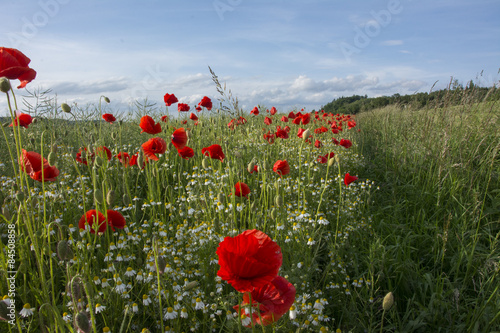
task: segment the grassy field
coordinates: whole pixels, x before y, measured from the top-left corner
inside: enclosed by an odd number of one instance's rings
[[[422,109],[388,107],[353,116],[310,112],[310,123],[294,125],[287,109],[272,115],[261,107],[259,116],[246,111],[231,114],[231,102],[226,111],[201,111],[196,122],[184,114],[164,122],[159,119],[166,109],[148,105],[137,106],[137,115],[152,115],[163,131],[155,135],[140,132],[139,119],[109,124],[100,118],[102,113],[113,113],[113,104],[100,99],[95,106],[84,110],[72,107],[72,122],[55,119],[63,113],[59,105],[46,104],[48,116],[26,127],[3,127],[0,155],[2,213],[0,227],[2,238],[0,295],[8,295],[14,285],[15,294],[2,302],[15,302],[16,314],[14,322],[0,321],[1,332],[197,332],[310,332],[492,332],[500,328],[499,265],[500,206],[499,105],[483,103]],[[295,286],[296,294],[292,308],[272,325],[248,327],[233,307],[242,301],[242,294],[217,276],[219,265],[216,250],[227,235],[233,237],[248,229],[259,229],[279,245],[284,258],[279,274]],[[46,156],[53,150],[59,174],[54,182],[36,182],[18,166],[21,149]],[[92,208],[107,214],[110,209],[125,216],[125,228],[94,233],[79,229],[79,220]],[[136,154],[152,137],[160,137],[169,145],[157,161],[131,166],[115,157],[120,153]],[[195,156],[183,158],[171,142],[173,132],[180,127],[188,130],[188,144]],[[202,149],[215,144],[221,145],[225,158],[217,159],[202,155]],[[8,248],[10,231],[15,229],[15,269],[9,266]],[[291,171],[283,176],[272,169],[278,160],[287,160]],[[247,183],[250,193],[246,196],[237,196],[237,182]],[[299,128],[311,130],[307,141],[297,135]],[[359,177],[347,186],[344,180],[347,173]],[[343,129],[334,135],[330,129],[333,121]],[[352,141],[352,147],[335,143],[342,139]],[[111,151],[111,158],[104,154],[103,145]],[[290,128],[286,136],[277,126]],[[273,122],[265,125],[266,116]],[[15,279],[8,280],[13,270]]]

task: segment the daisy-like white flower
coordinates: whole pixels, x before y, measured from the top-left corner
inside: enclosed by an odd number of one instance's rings
[[[105,310],[107,308],[99,303],[97,303],[95,307],[95,313],[97,314]]]
[[[133,303],[132,306],[132,311],[133,313],[137,313],[138,311],[138,305],[137,303]]]
[[[126,285],[121,282],[122,281],[117,281],[115,288],[115,291],[119,293],[121,293],[125,291],[126,289]]]
[[[295,305],[293,305],[290,307],[289,314],[291,320],[295,320],[296,319],[296,315],[297,313]]]
[[[21,317],[25,318],[30,316],[33,315],[35,308],[31,308],[30,304],[29,303],[25,303],[27,304],[24,304],[23,308],[19,313]]]
[[[188,317],[188,313],[186,309],[187,308],[184,308],[181,310],[180,317],[183,318],[187,319]]]
[[[102,287],[108,287],[109,285],[109,283],[108,283],[106,278],[102,278],[101,283]]]
[[[148,295],[144,294],[143,297],[143,304],[146,306],[152,303],[152,302]]]
[[[204,304],[201,299],[202,298],[196,298],[195,310],[199,310],[204,308]]]
[[[226,318],[227,320],[231,320],[233,318],[233,314],[229,309],[226,313]]]
[[[168,307],[165,312],[164,317],[165,320],[168,320],[177,318],[177,314],[178,314],[172,307]]]
[[[311,238],[309,238],[307,244],[307,245],[311,246],[315,244],[316,242]]]
[[[103,333],[111,333],[111,332],[110,328],[106,326],[106,327],[103,328]]]
[[[241,322],[243,326],[249,326],[251,324],[251,320],[246,314],[242,313],[241,316]]]
[[[126,273],[125,271],[124,275],[130,277],[136,275],[136,271],[134,270],[130,267],[128,267]]]
[[[93,282],[97,285],[101,284],[101,281],[98,276],[96,276],[93,278]]]
[[[64,312],[63,315],[63,319],[66,323],[70,323],[72,319],[71,316],[71,314],[69,314],[66,312]]]

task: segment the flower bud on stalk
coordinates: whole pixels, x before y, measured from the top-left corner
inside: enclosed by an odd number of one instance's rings
[[[56,143],[54,143],[51,147],[51,152],[55,153],[55,155],[58,151],[58,148]]]
[[[283,204],[283,198],[281,196],[277,195],[276,195],[275,199],[275,203],[277,207],[281,207]]]
[[[95,159],[95,164],[97,167],[101,167],[103,164],[103,159],[99,156],[98,155]]]
[[[252,172],[253,172],[255,165],[254,161],[252,160],[248,165],[247,169],[249,173]]]
[[[6,219],[10,221],[11,217],[10,213],[8,209],[8,206],[7,208],[6,206],[2,208],[2,214],[5,218]]]
[[[202,167],[205,169],[209,168],[208,167],[208,161],[205,157],[202,161]]]
[[[84,333],[90,333],[91,329],[90,321],[89,320],[86,313],[84,311],[80,311],[75,317],[75,325],[77,329],[78,330]]]
[[[219,193],[217,198],[220,203],[223,203],[224,201],[224,197],[223,193]]]
[[[11,86],[9,80],[5,77],[1,77],[0,80],[0,91],[4,93],[6,93],[11,90]]]
[[[52,150],[49,154],[47,159],[50,166],[54,166],[57,161],[57,156],[55,152],[53,151]]]
[[[125,193],[123,196],[122,201],[123,199],[123,203],[126,207],[127,205],[128,207],[131,202],[129,197],[128,194]]]
[[[309,138],[310,134],[310,130],[308,129],[307,129],[302,133],[302,137],[305,141],[306,140]]]
[[[95,189],[94,196],[95,201],[99,204],[102,204],[104,200],[102,191],[99,189]]]
[[[387,293],[383,300],[383,302],[382,306],[384,311],[388,311],[392,306],[394,302],[394,299],[393,294],[394,293],[391,292]]]
[[[107,205],[111,207],[113,206],[115,199],[115,191],[113,190],[109,190],[106,197]]]
[[[64,103],[62,103],[61,106],[62,111],[66,113],[71,113],[71,108],[68,104]]]
[[[110,103],[110,99],[108,97],[104,96],[104,98],[105,102],[109,104]]]
[[[66,240],[61,240],[57,245],[57,254],[60,260],[62,261],[66,261],[72,259],[74,254],[71,248]]]

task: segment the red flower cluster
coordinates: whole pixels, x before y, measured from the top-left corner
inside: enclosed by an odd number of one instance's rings
[[[27,57],[20,51],[16,49],[10,48],[0,47],[0,77],[5,77],[11,80],[19,79],[21,84],[17,87],[18,89],[23,88],[30,82],[35,79],[36,75],[36,71],[32,69],[28,66],[31,60]]]
[[[187,104],[183,103],[179,103],[178,106],[178,111],[181,112],[188,112],[190,110],[190,106]]]
[[[107,215],[107,219],[102,213],[95,210],[89,210],[80,218],[79,223],[79,229],[86,229],[88,224],[91,234],[95,234],[95,232],[101,233],[105,232],[108,226],[111,227],[112,231],[115,231],[115,228],[122,229],[124,228],[126,223],[125,219],[121,213],[113,210],[107,210],[106,215]]]
[[[54,166],[50,166],[45,158],[42,159],[41,155],[35,152],[29,152],[23,149],[22,150],[21,163],[20,165],[22,170],[26,172],[33,179],[42,182],[42,171],[43,173],[43,181],[55,181],[57,176],[59,175],[59,170]]]
[[[206,96],[204,96],[198,105],[199,106],[204,107],[208,110],[210,111],[212,108],[212,103],[211,99]]]
[[[116,121],[116,118],[111,114],[105,113],[107,114],[103,114],[102,117],[105,121],[111,123],[111,124]]]
[[[341,139],[339,144],[345,148],[347,149],[351,147],[352,145],[351,141],[347,139]]]
[[[282,262],[282,255],[280,246],[263,232],[254,229],[246,231],[234,237],[226,237],[219,245],[216,252],[219,258],[220,268],[217,275],[230,284],[237,290],[244,293],[241,309],[237,304],[234,308],[243,314],[250,315],[247,308],[249,304],[252,308],[252,324],[268,325],[276,321],[289,310],[295,299],[296,291],[293,285],[278,275]]]

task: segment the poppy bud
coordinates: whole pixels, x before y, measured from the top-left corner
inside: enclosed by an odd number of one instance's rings
[[[58,149],[57,144],[54,143],[51,147],[51,152],[57,153]]]
[[[0,91],[4,93],[8,93],[6,92],[10,91],[11,87],[9,80],[5,77],[1,77],[0,80]]]
[[[118,135],[114,132],[112,132],[111,135],[112,139],[115,140],[116,140],[117,136]]]
[[[69,260],[73,258],[73,252],[71,248],[66,240],[61,240],[57,245],[57,254],[60,260],[64,261]]]
[[[113,206],[115,198],[115,192],[113,190],[109,190],[107,194],[106,201],[107,201],[107,205],[109,206]]]
[[[331,167],[335,162],[335,158],[330,158],[328,161],[328,166]]]
[[[95,201],[99,204],[102,204],[103,202],[103,194],[101,190],[97,188],[96,190],[95,188],[94,197]]]
[[[208,161],[205,157],[202,161],[202,167],[205,169],[209,168],[208,167]]]
[[[18,202],[23,202],[25,198],[25,196],[23,192],[17,192],[15,196],[16,200],[20,201]]]
[[[71,112],[71,108],[68,104],[64,103],[62,103],[61,106],[62,111],[66,113],[70,113]]]
[[[85,312],[83,311],[82,311],[78,313],[75,318],[75,324],[76,328],[84,333],[88,333],[91,331],[91,327],[90,322]]]
[[[254,170],[255,164],[253,160],[248,164],[248,165],[247,169],[249,173],[253,172]]]
[[[267,162],[264,160],[262,164],[262,169],[259,165],[259,173],[261,168],[262,170],[263,171],[267,171]]]
[[[2,208],[2,214],[5,218],[6,219],[9,221],[10,221],[11,217],[10,213],[7,207],[6,206]]]
[[[277,192],[278,190],[279,192],[279,182],[277,181],[274,182],[274,186]]]
[[[103,163],[103,159],[99,156],[98,155],[95,159],[95,162],[94,162],[97,167],[101,167]]]
[[[383,300],[383,302],[382,307],[384,311],[388,311],[392,306],[394,302],[394,299],[393,294],[394,293],[391,292],[387,293]]]
[[[108,97],[104,96],[104,98],[105,102],[109,104],[110,103],[110,99]]]
[[[302,137],[305,141],[306,140],[309,138],[310,134],[310,130],[308,129],[307,129],[302,133]]]
[[[38,202],[38,198],[36,197],[32,197],[31,202],[31,206],[34,207],[36,206]]]
[[[165,258],[161,257],[158,257],[157,263],[158,265],[159,272],[163,273],[166,266],[166,262]]]
[[[192,281],[188,283],[184,288],[185,291],[187,291],[196,287],[200,284],[199,283],[198,281]]]
[[[140,169],[143,167],[144,163],[144,153],[142,149],[139,152],[137,160],[137,164]]]
[[[57,161],[57,156],[55,152],[51,151],[48,156],[48,162],[50,166],[54,166]]]
[[[129,197],[128,194],[125,193],[123,196],[122,201],[123,199],[123,203],[126,207],[127,205],[128,207],[131,202]]]
[[[271,211],[271,215],[270,213],[272,219],[276,219],[276,210],[274,207]]]
[[[8,319],[9,321],[8,316],[10,312],[8,308],[8,306],[6,302],[4,301],[0,301],[0,319],[7,321]]]
[[[275,199],[275,203],[277,207],[281,207],[283,204],[283,198],[281,196],[277,195],[276,195]]]

